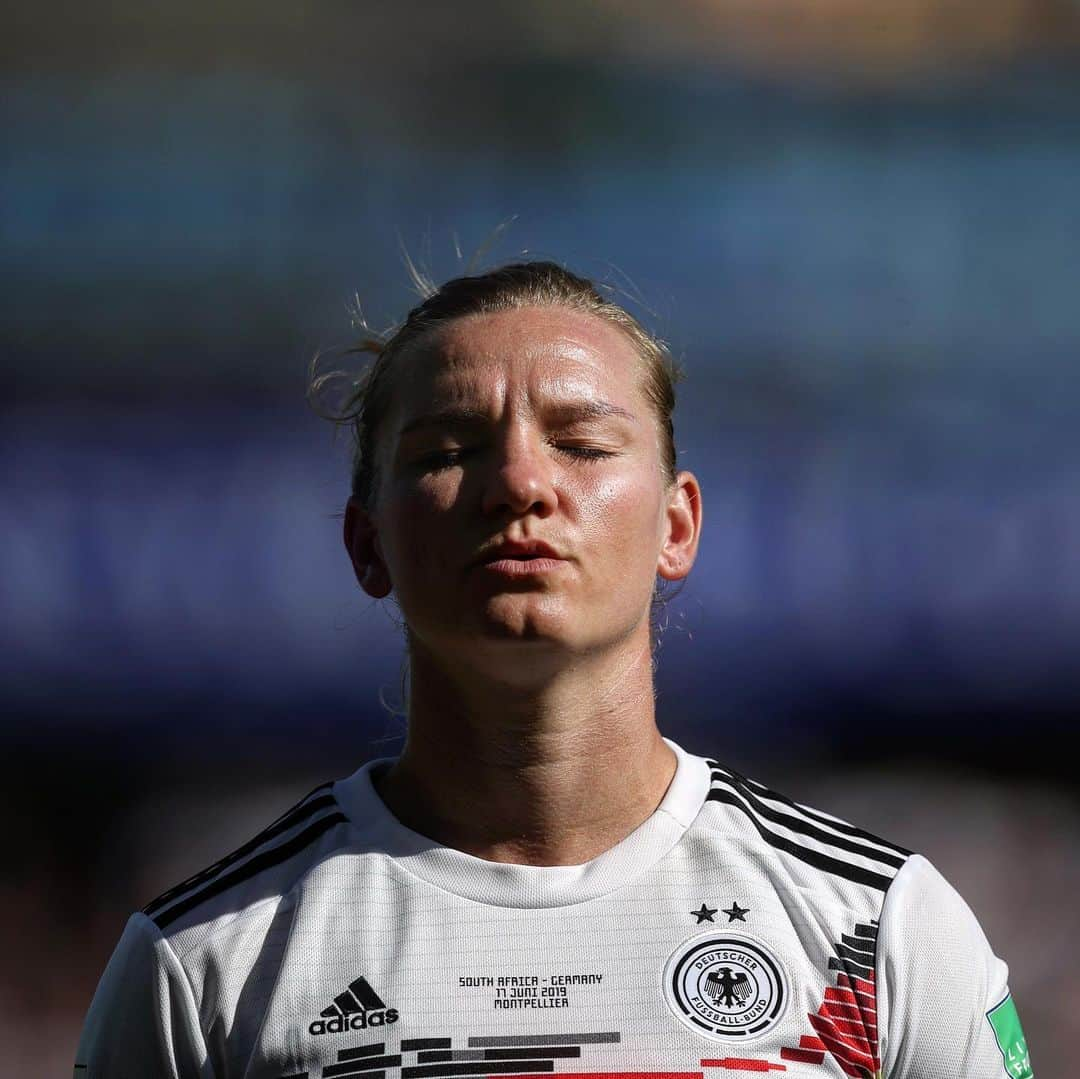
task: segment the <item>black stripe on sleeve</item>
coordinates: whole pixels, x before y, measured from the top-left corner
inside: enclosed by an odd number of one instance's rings
[[[821,812],[799,804],[792,799],[774,791],[758,781],[746,777],[728,767],[708,759],[707,764],[714,770],[718,769],[723,773],[722,777],[730,782],[738,782],[755,791],[761,797],[787,806],[809,818],[850,836],[863,839],[887,848],[903,856],[905,860],[914,852],[884,839],[877,835],[844,821],[835,819]]]
[[[332,782],[317,787],[253,838],[208,867],[200,871],[161,894],[143,908],[143,913],[152,916],[185,892],[192,890],[207,882],[214,876],[253,852],[260,846],[300,823],[324,807],[335,804],[335,800],[329,792]],[[328,792],[320,795],[323,790]]]
[[[730,784],[762,818],[814,839],[824,844],[880,862],[898,869],[906,860],[885,851],[830,833],[800,818],[791,816],[770,807],[756,797],[745,782],[730,779],[718,772],[713,772],[714,782]]]
[[[267,869],[288,859],[313,842],[326,831],[340,823],[347,823],[347,818],[340,812],[335,812],[320,818],[282,844],[263,851],[230,872],[216,878],[203,887],[156,914],[152,919],[161,930],[196,906]]]
[[[735,793],[724,788],[713,788],[707,796],[707,800],[721,802],[738,808],[745,814],[765,841],[775,848],[781,850],[814,867],[860,884],[884,891],[891,882],[891,878],[864,868],[798,845],[789,839],[774,833],[765,828],[757,817],[741,800]]]

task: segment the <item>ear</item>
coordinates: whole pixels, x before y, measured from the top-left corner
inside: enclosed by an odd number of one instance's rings
[[[684,471],[679,473],[668,495],[668,504],[665,512],[666,524],[665,539],[658,558],[657,573],[666,580],[680,580],[687,576],[694,563],[699,543],[702,521],[702,506],[700,485],[692,473]]]
[[[374,598],[383,598],[391,592],[392,586],[388,570],[381,554],[376,527],[372,514],[364,508],[356,497],[352,495],[347,502],[344,523],[344,541],[358,581],[365,592]]]

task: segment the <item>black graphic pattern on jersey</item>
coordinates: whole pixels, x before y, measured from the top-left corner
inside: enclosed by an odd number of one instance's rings
[[[835,821],[771,791],[755,781],[749,780],[710,761],[712,781],[707,800],[729,805],[740,810],[767,843],[818,869],[884,892],[911,852],[842,821]],[[778,825],[799,836],[804,836],[830,848],[823,851],[772,830],[768,824]],[[877,869],[859,865],[845,858],[847,852],[876,863]],[[772,806],[768,802],[778,803],[787,808],[786,813]],[[827,831],[822,824],[834,831]]]
[[[460,1076],[496,1076],[518,1074],[555,1073],[556,1060],[580,1060],[583,1046],[617,1044],[621,1037],[619,1032],[585,1032],[587,1033],[474,1036],[467,1039],[467,1048],[454,1050],[450,1037],[407,1038],[401,1041],[398,1054],[386,1054],[386,1042],[380,1042],[342,1049],[336,1055],[335,1063],[326,1065],[321,1072],[321,1079],[385,1079],[386,1069],[400,1066],[400,1079],[449,1079]],[[309,1072],[278,1077],[280,1079],[308,1079]],[[402,1064],[404,1054],[416,1054],[416,1063]]]
[[[821,1065],[829,1056],[845,1075],[855,1079],[875,1079],[880,1073],[876,1001],[875,956],[878,922],[855,924],[852,934],[842,934],[841,942],[833,942],[834,956],[829,959],[829,969],[835,971],[835,985],[826,987],[823,1001],[817,1012],[807,1015],[815,1034],[802,1036],[797,1047],[785,1046],[780,1051],[781,1060]]]
[[[316,789],[277,821],[247,843],[211,866],[161,895],[145,907],[144,911],[161,930],[195,907],[213,897],[300,852],[330,828],[346,821],[326,784]],[[283,842],[273,845],[273,841],[309,820],[310,824]]]
[[[378,1043],[372,1043],[362,1046],[348,1048],[340,1051],[337,1056],[338,1061],[352,1060],[363,1058],[377,1057],[385,1054],[386,1044],[382,1042]],[[398,1060],[400,1063],[400,1056]]]
[[[603,1044],[619,1043],[621,1037],[619,1032],[601,1032],[597,1033],[502,1035],[472,1036],[468,1038],[469,1048],[479,1048],[540,1047],[566,1045]]]

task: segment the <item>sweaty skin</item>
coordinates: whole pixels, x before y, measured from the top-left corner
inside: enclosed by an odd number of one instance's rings
[[[407,742],[398,763],[377,781],[380,795],[401,822],[438,842],[488,860],[538,865],[580,865],[615,845],[652,814],[671,782],[676,762],[655,724],[648,613],[655,579],[681,580],[692,568],[701,532],[701,492],[693,474],[681,471],[671,484],[662,472],[658,423],[641,386],[643,362],[622,330],[597,316],[560,307],[530,307],[457,319],[423,339],[395,360],[394,406],[380,424],[375,505],[368,512],[353,498],[346,509],[345,540],[359,582],[372,597],[394,594],[409,627],[411,667]],[[506,542],[544,542],[555,554],[533,569],[483,563],[496,545]]]

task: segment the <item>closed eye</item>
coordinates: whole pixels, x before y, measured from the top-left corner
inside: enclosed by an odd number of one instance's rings
[[[562,445],[557,447],[562,451],[585,460],[596,460],[607,457],[613,456],[612,451],[605,450],[595,447],[575,445]]]
[[[462,448],[455,448],[434,452],[426,455],[417,462],[420,467],[429,471],[440,471],[457,466],[468,451]]]
[[[436,472],[456,467],[471,453],[475,452],[474,448],[466,447],[459,447],[427,453],[417,461],[417,466],[425,471]],[[555,447],[561,452],[583,461],[592,461],[614,456],[614,452],[596,447],[571,444],[562,444]]]

